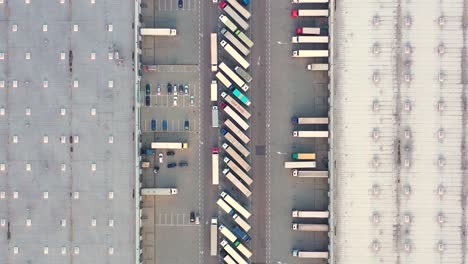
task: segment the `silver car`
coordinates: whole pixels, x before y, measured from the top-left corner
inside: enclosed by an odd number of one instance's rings
[[[174,84],[173,87],[173,93],[174,95],[178,95],[178,91],[177,88],[178,88],[177,84]]]
[[[178,97],[176,96],[174,96],[173,99],[173,106],[177,106]]]
[[[193,106],[194,104],[194,96],[192,96],[194,95],[190,96],[190,105]]]
[[[157,95],[160,95],[161,93],[161,88],[160,84],[157,84]]]

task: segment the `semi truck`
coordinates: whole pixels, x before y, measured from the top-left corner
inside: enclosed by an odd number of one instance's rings
[[[292,119],[292,123],[295,124],[328,124],[329,122],[329,121],[328,117],[293,117]]]
[[[298,34],[307,35],[320,35],[320,28],[314,27],[300,27],[296,29],[296,33]]]
[[[245,135],[230,119],[226,119],[224,123],[230,130],[233,134],[235,134],[238,138],[242,140],[243,143],[246,144],[249,142],[250,142],[250,138]]]
[[[330,1],[326,0],[292,0],[292,3],[327,3]]]
[[[245,35],[246,34],[241,31],[242,30],[237,29],[234,33],[237,37],[243,41],[249,48],[252,48],[254,44],[252,40]]]
[[[241,215],[246,219],[249,219],[251,215],[252,214],[248,211],[239,203],[232,197],[224,191],[221,193],[221,197]]]
[[[251,238],[247,233],[237,226],[233,229],[234,234],[241,239],[246,242],[248,242],[252,239]]]
[[[329,226],[326,224],[305,224],[293,223],[292,225],[292,229],[296,231],[312,231],[321,232],[325,232],[329,231]]]
[[[222,101],[220,105],[223,110],[245,131],[249,128],[249,126],[234,110],[225,103],[223,102]]]
[[[212,256],[216,256],[218,251],[217,246],[218,245],[217,241],[218,219],[215,217],[214,216],[211,220],[210,231],[210,255]]]
[[[329,69],[329,65],[327,64],[308,64],[306,69],[309,71],[328,71]]]
[[[217,86],[217,82],[216,80],[212,80],[210,87],[210,101],[212,101],[213,102],[218,100],[217,97],[218,91]]]
[[[177,35],[177,31],[176,29],[166,28],[141,28],[140,31],[141,35],[144,36],[175,36]]]
[[[328,218],[329,216],[329,212],[327,211],[306,211],[296,210],[292,210],[292,217],[297,218]]]
[[[235,96],[243,103],[248,106],[252,105],[251,104],[251,102],[247,96],[246,96],[236,88],[232,90],[234,96]]]
[[[246,232],[248,232],[251,228],[251,227],[242,217],[237,214],[234,214],[233,217],[234,221]]]
[[[211,33],[210,37],[211,39],[211,71],[216,73],[217,69],[218,60],[217,55],[217,34],[215,33]]]
[[[251,114],[242,106],[233,98],[225,92],[222,92],[221,95],[226,101],[231,106],[235,108],[244,118],[249,119],[251,116]]]
[[[292,172],[292,176],[302,178],[328,178],[328,171],[318,171],[302,170],[294,169]]]
[[[285,162],[284,165],[285,168],[292,168],[290,169],[299,168],[315,168],[316,164],[316,162],[314,161],[295,161],[293,162]]]
[[[234,171],[237,176],[243,180],[246,184],[250,185],[254,182],[253,181],[242,169],[238,167],[236,163],[231,161],[228,157],[225,157],[223,160],[232,171]]]
[[[227,0],[228,3],[239,13],[246,19],[249,19],[251,17],[251,13],[245,8],[238,3],[237,0]]]
[[[328,17],[329,15],[329,11],[326,9],[295,9],[293,10],[292,11],[292,17],[296,18],[299,17]]]
[[[223,62],[220,63],[219,68],[235,83],[244,91],[246,91],[250,88],[249,87],[236,73]]]
[[[158,196],[163,195],[175,195],[178,193],[178,189],[176,188],[142,188],[141,190],[141,194],[145,196],[148,195],[154,195]]]
[[[217,79],[223,84],[226,88],[231,89],[232,85],[232,84],[222,72],[218,71],[216,74]]]
[[[224,240],[220,242],[221,247],[239,264],[248,264],[248,262],[239,255],[229,244],[226,240]]]
[[[292,159],[295,160],[312,160],[316,159],[316,157],[315,153],[292,153]]]
[[[228,43],[224,40],[223,39],[220,43],[220,44],[226,51],[228,53],[245,69],[247,69],[250,67],[250,63],[242,56]]]
[[[219,183],[219,149],[217,148],[213,148],[212,151],[212,184],[214,185],[218,185]]]
[[[252,80],[252,76],[243,69],[241,67],[237,66],[235,68],[236,73],[242,77],[247,83],[250,83]]]
[[[220,14],[219,19],[227,28],[233,32],[235,32],[237,30],[237,26],[227,17],[225,15],[221,15]]]
[[[186,142],[152,142],[151,144],[151,148],[154,149],[187,149],[188,147],[188,143]]]
[[[212,106],[212,127],[216,127],[215,128],[219,127],[218,111],[218,107],[216,106]]]
[[[248,157],[250,154],[249,150],[245,147],[230,133],[225,129],[222,129],[221,132],[225,139],[235,147],[244,157]]]
[[[238,154],[235,150],[226,143],[223,143],[223,147],[226,151],[233,159],[233,160],[241,166],[244,170],[248,172],[251,170],[251,166]]]
[[[251,192],[248,187],[243,184],[239,179],[232,174],[228,168],[227,168],[223,170],[223,173],[230,182],[238,188],[238,190],[242,192],[247,198],[251,196],[252,193]]]
[[[221,29],[221,34],[222,34],[228,39],[230,43],[246,56],[248,56],[250,52],[250,50],[243,44],[231,33],[224,28]]]
[[[234,242],[237,240],[237,236],[230,230],[225,226],[221,224],[219,226],[219,230],[224,237],[226,237],[229,241]]]
[[[328,57],[329,55],[329,51],[327,50],[294,50],[292,53],[292,57]]]
[[[329,132],[327,131],[293,131],[293,137],[301,137],[318,138],[328,138],[329,134]]]
[[[328,43],[328,37],[326,36],[293,36],[292,39],[292,43]]]
[[[329,255],[329,253],[328,252],[314,251],[306,251],[295,249],[292,252],[292,256],[294,257],[301,258],[305,258],[324,259],[328,259]]]
[[[223,1],[223,2],[220,3],[220,7],[241,27],[245,30],[248,30],[249,28],[249,24],[237,13],[234,10],[231,6],[227,5],[227,3]]]
[[[234,215],[235,213],[235,212],[232,208],[232,207],[227,204],[222,198],[219,198],[217,201],[218,206],[222,209],[228,214],[230,215]]]

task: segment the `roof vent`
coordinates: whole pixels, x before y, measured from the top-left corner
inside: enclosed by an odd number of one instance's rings
[[[445,218],[443,214],[441,213],[440,213],[437,218],[437,220],[439,224],[443,224],[445,222]]]
[[[379,25],[380,25],[380,17],[376,15],[375,15],[372,20],[373,27],[374,25],[375,27]]]
[[[445,159],[442,157],[441,156],[438,160],[438,166],[440,167],[444,167],[445,165]]]
[[[379,130],[376,128],[374,128],[373,133],[373,138],[376,140],[379,138],[380,134]]]
[[[379,165],[379,160],[377,157],[373,159],[373,164],[376,169]]]
[[[404,53],[407,54],[411,54],[412,53],[412,49],[409,43],[404,47]]]
[[[373,75],[373,79],[374,83],[378,83],[380,81],[380,77],[378,73],[376,72],[374,72]]]
[[[445,136],[445,135],[444,131],[441,127],[438,132],[438,136],[439,140],[442,140]]]
[[[443,241],[439,241],[437,245],[437,248],[439,252],[443,252],[445,249],[445,245],[441,242]]]
[[[410,252],[411,250],[411,245],[409,241],[405,241],[404,245],[404,249],[406,252]]]
[[[372,193],[374,196],[378,196],[380,193],[380,189],[378,185],[374,185],[372,188]]]
[[[412,138],[411,137],[411,133],[409,129],[407,129],[404,131],[404,135],[406,139]]]
[[[376,224],[380,222],[380,215],[378,213],[374,213],[372,217],[372,221],[375,225]]]
[[[411,75],[409,73],[405,73],[404,76],[404,81],[408,83],[411,82]]]
[[[379,242],[377,241],[373,241],[372,243],[372,247],[373,251],[378,251],[380,248]]]
[[[441,26],[445,25],[446,21],[446,20],[444,16],[440,16],[438,19],[438,22],[439,26],[443,27]]]
[[[404,23],[406,27],[410,27],[412,24],[412,18],[410,16],[406,16],[404,19]]]
[[[378,101],[376,99],[373,103],[373,111],[376,112],[374,111],[379,111],[380,107],[380,105]]]
[[[441,71],[438,75],[438,78],[439,82],[444,82],[445,78],[445,74],[442,72]]]
[[[407,186],[404,186],[404,194],[408,196],[411,194],[411,187],[409,185],[405,185]]]
[[[411,223],[411,216],[409,214],[405,214],[404,217],[404,223],[407,224]]]
[[[411,111],[411,102],[409,101],[405,101],[404,106],[404,110],[408,112]]]
[[[373,47],[373,53],[375,54],[379,54],[380,52],[380,48],[378,44],[376,42]]]
[[[441,185],[439,185],[437,191],[437,192],[439,196],[443,196],[445,193],[445,188]]]
[[[437,107],[438,105],[438,111],[441,112],[444,110],[444,102],[440,101],[439,100]]]
[[[437,49],[438,53],[440,54],[444,54],[445,52],[445,48],[443,44],[442,43],[440,44],[439,45]]]
[[[406,167],[410,167],[410,160],[409,159],[405,159],[404,162],[404,166]]]

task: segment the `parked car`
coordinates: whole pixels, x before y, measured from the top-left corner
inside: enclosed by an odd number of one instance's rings
[[[164,131],[167,131],[167,120],[163,120],[162,126]]]
[[[163,153],[162,152],[158,154],[159,162],[159,163],[163,163]]]
[[[146,96],[145,99],[145,104],[146,106],[150,106],[151,102],[150,101],[150,96]]]
[[[159,172],[160,168],[159,166],[155,166],[153,169],[153,173],[156,174]]]
[[[157,120],[153,119],[151,121],[151,130],[154,131],[156,130],[156,121]]]
[[[179,94],[182,94],[184,91],[184,87],[181,83],[179,86]]]
[[[167,151],[166,154],[168,156],[174,156],[175,154],[175,152],[173,151]]]
[[[222,2],[221,2],[219,6],[220,6],[220,8],[224,9],[227,5],[228,4],[224,1]]]
[[[193,107],[194,103],[194,96],[192,96],[194,95],[190,96],[190,105],[192,105]]]
[[[173,93],[174,95],[178,95],[177,84],[174,84],[173,87]]]
[[[194,223],[195,221],[195,212],[191,211],[193,212],[190,212],[190,223]]]
[[[180,161],[182,162],[179,162],[179,167],[187,167],[188,166],[188,162],[184,161]]]
[[[184,92],[187,96],[189,93],[189,88],[188,84],[185,84],[184,88]]]
[[[160,95],[161,93],[161,86],[158,82],[157,87],[157,95]]]
[[[184,123],[184,128],[185,130],[189,130],[190,126],[189,128],[189,122],[187,119]]]
[[[172,163],[167,164],[167,168],[173,168],[177,167],[177,163],[174,162]]]
[[[148,82],[146,85],[146,95],[149,95],[151,91],[150,86],[150,85]]]
[[[178,0],[178,8],[182,9],[183,7],[183,0]]]
[[[179,97],[175,96],[173,98],[173,106],[177,106],[177,102],[178,98]]]
[[[169,96],[172,92],[172,86],[169,82],[167,85],[167,90]]]

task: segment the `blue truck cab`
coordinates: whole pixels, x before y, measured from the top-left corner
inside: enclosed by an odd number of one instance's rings
[[[143,151],[142,150],[143,154],[148,155],[155,155],[155,150],[153,149],[148,149],[150,148],[146,149]]]
[[[167,131],[167,120],[163,120],[162,126],[164,131]]]
[[[222,130],[221,128],[221,133],[222,135],[226,135],[227,132],[228,134],[228,131],[227,130],[223,128]]]
[[[245,6],[248,6],[246,5],[250,4],[250,0],[240,0],[241,4]]]

